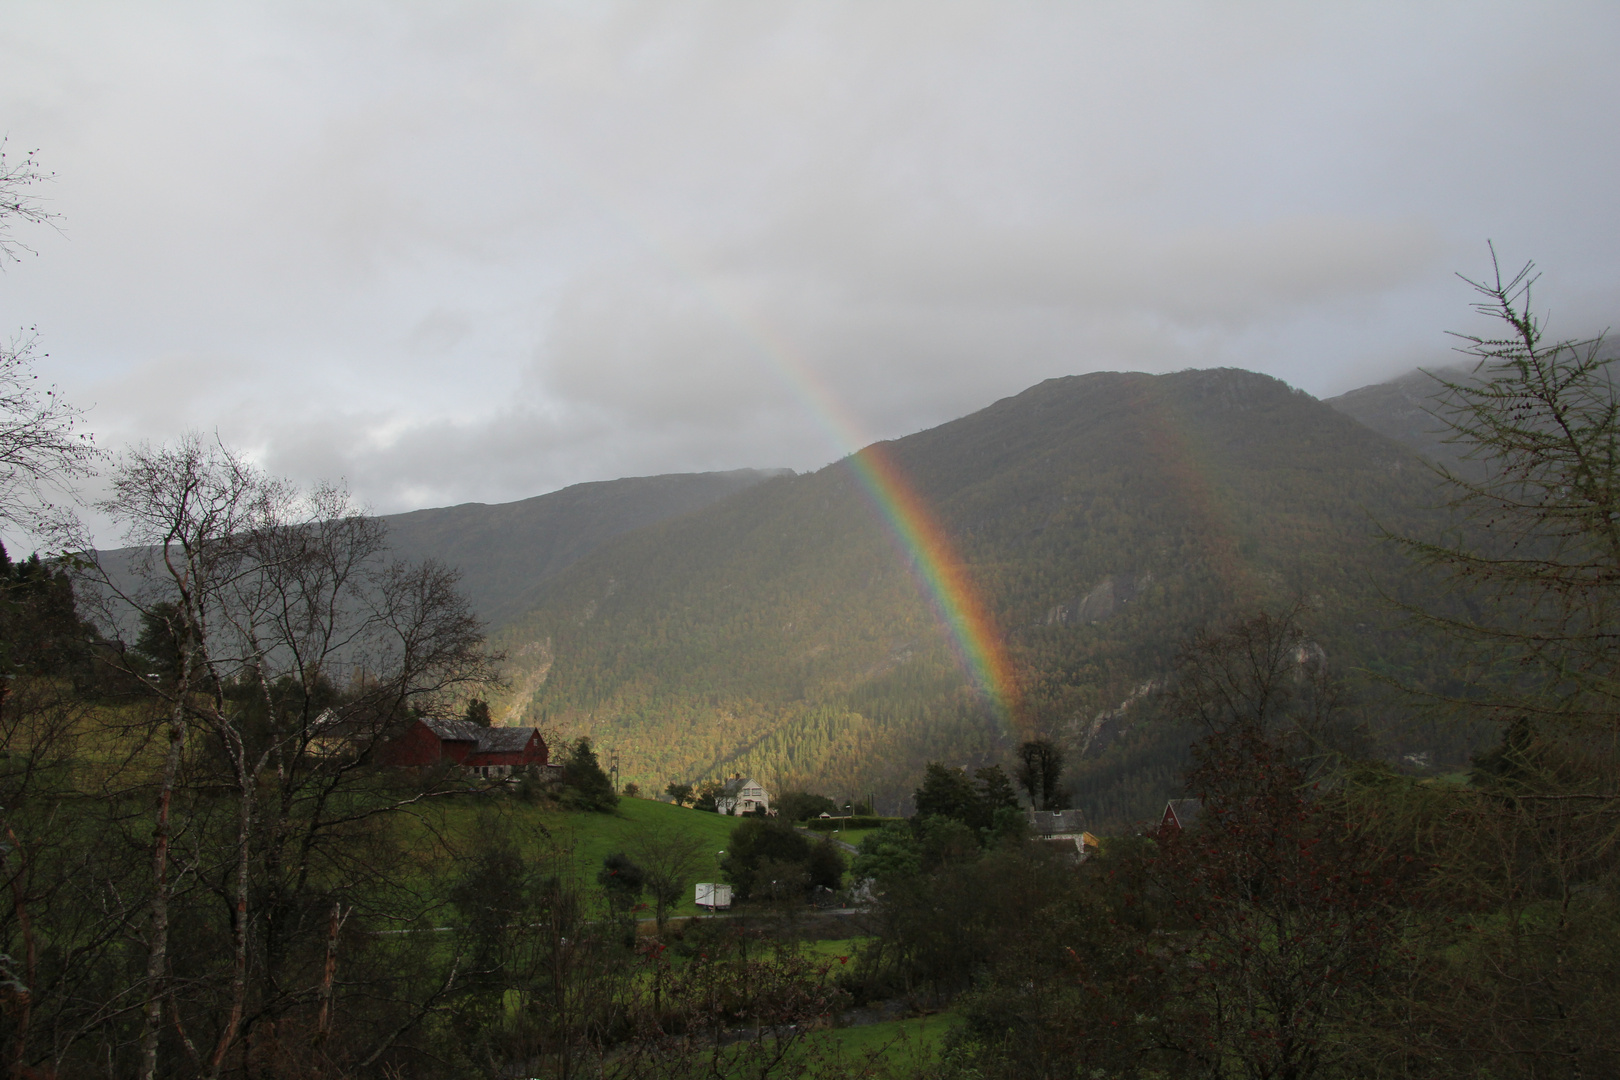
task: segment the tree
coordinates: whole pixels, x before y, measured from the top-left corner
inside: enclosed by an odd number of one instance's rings
[[[796,867],[801,886],[809,884],[804,868],[811,855],[811,843],[790,825],[777,819],[748,817],[731,832],[722,868],[725,876],[736,887],[740,900],[749,898],[762,881],[781,880],[786,876],[781,867]],[[775,874],[765,873],[775,869]]]
[[[923,867],[923,854],[915,832],[909,825],[896,822],[891,822],[862,838],[851,867],[852,873],[857,880],[872,881],[882,889],[890,883],[920,874]]]
[[[1019,760],[1016,778],[1030,800],[1033,809],[1049,811],[1065,809],[1067,802],[1066,792],[1060,787],[1064,761],[1061,748],[1048,739],[1042,738],[1023,743],[1018,750]]]
[[[1340,702],[1315,653],[1299,648],[1304,636],[1292,618],[1265,614],[1197,635],[1180,656],[1172,699],[1174,711],[1203,728],[1186,787],[1203,808],[1189,831],[1162,830],[1150,877],[1175,906],[1180,939],[1169,949],[1149,952],[1172,993],[1159,1036],[1215,1076],[1235,1062],[1237,1075],[1304,1077],[1340,1074],[1340,1062],[1366,1050],[1362,1018],[1396,977],[1412,880],[1411,866],[1388,852],[1359,817],[1331,804],[1311,775],[1321,760],[1313,737]]]
[[[21,675],[72,677],[86,675],[94,632],[78,617],[72,578],[67,571],[40,559],[37,553],[22,561],[13,562],[0,544],[0,709],[11,677]]]
[[[630,854],[645,871],[647,890],[652,899],[658,931],[662,935],[667,924],[669,910],[679,903],[705,864],[710,847],[699,835],[662,824],[654,824],[639,832],[629,845]]]
[[[693,784],[671,781],[666,788],[666,793],[676,806],[683,806],[693,801],[694,795]]]
[[[69,527],[69,519],[52,505],[46,494],[91,474],[100,456],[89,433],[76,430],[83,415],[51,387],[42,386],[35,371],[37,332],[31,328],[0,345],[0,522],[61,536]],[[33,188],[52,179],[30,152],[19,163],[7,158],[4,141],[0,139],[0,264],[19,261],[20,252],[32,252],[13,233],[13,224],[49,224],[54,218],[33,195]]]
[[[611,781],[600,765],[589,738],[581,736],[570,749],[564,763],[562,802],[576,809],[610,813],[617,805],[618,797],[613,789]]]
[[[948,768],[939,763],[928,763],[922,785],[913,793],[917,811],[912,823],[918,829],[924,829],[931,818],[952,821],[965,827],[969,834],[988,840],[990,834],[1014,831],[1008,822],[1019,818],[1017,797],[1003,769],[998,764],[976,769],[971,781],[963,770]]]
[[[1449,635],[1457,648],[1458,691],[1442,701],[1464,719],[1493,721],[1502,730],[1500,744],[1476,757],[1471,786],[1444,810],[1446,844],[1436,852],[1431,892],[1443,909],[1467,916],[1478,928],[1440,958],[1428,992],[1416,987],[1409,999],[1432,1031],[1428,1059],[1463,1071],[1507,1075],[1612,1072],[1620,1060],[1620,1043],[1600,1017],[1613,1013],[1620,952],[1614,933],[1620,901],[1614,816],[1620,805],[1620,756],[1614,745],[1620,711],[1620,652],[1614,647],[1620,619],[1620,402],[1613,375],[1614,355],[1602,338],[1552,340],[1533,308],[1534,266],[1505,275],[1492,248],[1492,273],[1471,284],[1481,298],[1474,309],[1501,327],[1491,335],[1459,334],[1475,367],[1465,378],[1441,379],[1437,416],[1464,451],[1464,467],[1439,470],[1459,526],[1441,538],[1394,537],[1416,560],[1451,588],[1450,607],[1407,605],[1416,619]],[[1443,986],[1445,997],[1470,1003],[1466,1008],[1438,1007],[1431,991]]]
[[[846,864],[845,857],[830,835],[824,835],[820,841],[813,846],[806,861],[805,867],[809,885],[813,889],[824,889],[830,892],[836,892],[841,888]]]
[[[707,780],[698,784],[692,796],[694,809],[710,812],[717,812],[717,799],[724,789],[725,785],[723,781],[717,780]]]
[[[1316,780],[1367,754],[1364,738],[1347,713],[1347,698],[1338,680],[1330,673],[1323,655],[1300,626],[1298,606],[1279,613],[1265,612],[1221,626],[1199,630],[1180,650],[1174,679],[1166,699],[1170,715],[1210,737],[1231,733],[1271,741],[1291,754],[1309,779]]]
[[[1421,609],[1415,614],[1450,633],[1466,648],[1467,684],[1488,687],[1488,703],[1499,717],[1530,716],[1539,730],[1606,729],[1620,702],[1620,664],[1614,646],[1614,627],[1620,624],[1620,400],[1604,338],[1548,342],[1530,301],[1536,276],[1532,263],[1505,279],[1493,252],[1493,275],[1470,284],[1484,298],[1474,309],[1503,326],[1501,337],[1459,335],[1476,364],[1470,379],[1438,380],[1442,394],[1435,415],[1450,428],[1449,441],[1462,445],[1470,468],[1440,470],[1463,528],[1444,541],[1397,538],[1422,563],[1437,571],[1467,603],[1460,615]]]
[[[917,820],[933,817],[943,817],[966,823],[976,818],[978,810],[978,794],[972,782],[963,770],[950,768],[938,762],[929,762],[926,767],[922,784],[914,792]]]
[[[112,655],[164,712],[154,796],[146,973],[137,991],[144,1005],[139,1074],[150,1078],[160,1070],[160,1045],[172,1030],[196,1072],[216,1077],[252,1026],[278,1023],[336,991],[327,973],[309,987],[304,957],[315,941],[334,959],[344,910],[391,873],[385,818],[432,793],[399,793],[372,781],[375,750],[414,715],[450,715],[451,702],[493,676],[479,625],[455,589],[455,575],[432,562],[414,566],[388,558],[382,524],[353,510],[342,490],[325,486],[307,494],[265,476],[228,450],[193,436],[172,447],[134,449],[120,461],[102,510],[124,526],[134,561],[121,569],[95,563],[88,574],[103,632],[114,639],[132,620],[144,625],[146,646],[170,666],[163,678],[147,679],[140,651]],[[180,889],[182,883],[221,898],[230,908],[229,927],[217,928]],[[169,934],[173,904],[183,902],[190,933],[176,943]],[[210,1031],[212,1044],[197,1047],[187,1032]],[[184,860],[173,862],[175,838],[187,836]]]
[[[836,803],[830,798],[823,795],[795,791],[784,793],[774,800],[774,808],[780,817],[789,821],[801,821],[816,817],[823,813],[836,816],[838,809]]]
[[[979,828],[989,828],[993,826],[997,810],[1017,810],[1019,805],[1016,792],[1001,766],[997,764],[975,770],[976,790],[976,801],[979,807]]]
[[[468,722],[483,727],[491,727],[493,722],[488,702],[476,697],[469,700],[463,718]]]
[[[36,186],[50,181],[54,175],[43,170],[35,157],[36,151],[27,152],[20,162],[8,158],[4,139],[0,139],[0,264],[20,261],[20,252],[34,254],[33,250],[16,238],[12,230],[13,223],[48,224],[57,217],[45,209],[32,192]]]
[[[607,897],[610,909],[618,916],[626,916],[642,894],[647,881],[647,872],[623,852],[614,852],[605,857],[597,876],[597,881]]]

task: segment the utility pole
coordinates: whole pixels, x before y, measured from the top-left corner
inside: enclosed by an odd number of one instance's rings
[[[616,749],[609,750],[610,760],[609,774],[613,790],[617,795],[619,791],[619,755]]]

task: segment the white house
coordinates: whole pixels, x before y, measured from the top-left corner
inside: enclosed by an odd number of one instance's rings
[[[726,783],[715,799],[716,812],[722,814],[739,816],[758,810],[769,814],[769,796],[763,786],[755,779],[734,778]]]

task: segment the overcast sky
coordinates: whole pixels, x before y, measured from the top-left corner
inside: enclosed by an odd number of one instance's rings
[[[12,2],[0,23],[0,129],[57,175],[45,194],[62,227],[23,234],[38,253],[0,275],[0,327],[38,326],[50,378],[83,407],[103,447],[212,429],[275,472],[303,481],[340,475],[376,510],[522,498],[586,479],[743,466],[818,467],[850,448],[820,417],[833,402],[863,440],[897,436],[964,414],[1046,378],[1095,370],[1242,365],[1326,397],[1446,356],[1445,330],[1473,327],[1456,271],[1484,273],[1488,237],[1509,262],[1536,259],[1556,332],[1600,330],[1620,312],[1620,198],[1616,198],[1620,4],[1455,4],[743,3],[94,4]]]

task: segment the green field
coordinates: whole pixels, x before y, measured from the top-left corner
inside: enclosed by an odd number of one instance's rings
[[[837,840],[842,841],[854,847],[858,847],[864,837],[880,830],[876,829],[852,829],[836,831],[824,834],[811,834],[815,836],[827,835]]]
[[[425,841],[430,833],[448,841],[452,847],[467,849],[477,845],[480,834],[496,833],[534,860],[561,857],[584,884],[592,885],[606,855],[628,849],[636,837],[649,829],[673,829],[701,838],[708,854],[692,881],[721,881],[719,861],[738,819],[645,799],[621,798],[614,813],[568,812],[547,804],[533,805],[501,793],[476,800],[458,799],[417,814],[424,852],[435,848]],[[694,902],[694,890],[689,886],[670,915],[680,917],[702,914]]]
[[[853,1064],[874,1058],[890,1068],[905,1073],[911,1073],[937,1060],[946,1036],[961,1022],[959,1017],[949,1012],[937,1014],[834,1029],[828,1033],[840,1060]]]
[[[808,941],[801,943],[800,949],[804,956],[836,960],[841,957],[851,959],[862,946],[875,939],[868,937],[849,938]]]
[[[614,814],[557,812],[542,815],[541,820],[562,848],[572,851],[574,865],[584,877],[591,880],[607,855],[624,849],[640,831],[657,826],[674,827],[705,838],[711,855],[696,881],[723,881],[719,866],[720,854],[728,845],[731,831],[740,823],[738,819],[646,799],[621,798]],[[694,891],[689,887],[678,906],[671,913],[676,916],[698,915],[703,911],[694,904]]]

